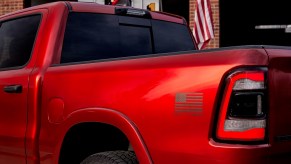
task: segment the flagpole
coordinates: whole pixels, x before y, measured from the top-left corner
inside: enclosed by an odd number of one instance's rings
[[[158,0],[160,1],[160,11],[164,11],[163,10],[162,0]]]

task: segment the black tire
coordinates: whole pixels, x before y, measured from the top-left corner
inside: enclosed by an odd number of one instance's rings
[[[81,162],[81,164],[138,164],[138,161],[134,152],[128,151],[109,151],[107,152],[103,152],[91,155]]]

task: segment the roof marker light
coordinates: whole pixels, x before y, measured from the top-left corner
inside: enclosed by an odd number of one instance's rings
[[[148,11],[140,9],[127,8],[123,8],[117,7],[115,9],[115,14],[125,16],[140,17],[145,18],[149,18],[150,20],[151,16],[151,15]]]
[[[127,12],[128,15],[134,15],[139,16],[143,16],[147,13],[145,11],[141,10],[128,9]]]

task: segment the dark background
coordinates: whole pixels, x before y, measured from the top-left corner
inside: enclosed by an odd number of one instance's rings
[[[278,0],[274,1],[268,0],[246,0],[242,1],[234,0],[220,0],[220,46],[223,47],[227,46],[246,45],[263,45],[274,45],[291,46],[291,33],[285,33],[285,29],[281,29],[261,30],[255,29],[255,25],[286,25],[291,24],[291,1],[285,0]]]
[[[189,0],[163,0],[163,8],[164,12],[166,12],[182,16],[183,17],[187,20],[188,23],[189,21]]]

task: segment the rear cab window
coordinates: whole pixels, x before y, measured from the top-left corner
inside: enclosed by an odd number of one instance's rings
[[[152,24],[153,34],[155,45],[155,49],[156,53],[164,53],[182,51],[186,51],[195,49],[193,43],[192,39],[190,33],[189,35],[188,27],[184,25],[170,22],[156,20],[152,20]]]
[[[126,57],[162,53],[181,51],[195,50],[195,46],[188,29],[186,25],[175,23],[165,21],[134,17],[107,14],[85,13],[73,12],[69,14],[63,44],[61,59],[61,63],[67,63],[89,61],[104,59]]]

